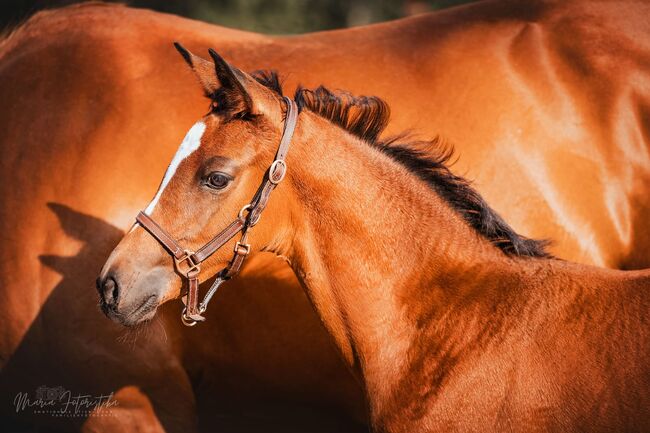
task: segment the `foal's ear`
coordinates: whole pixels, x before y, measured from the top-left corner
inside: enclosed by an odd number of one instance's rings
[[[217,52],[210,48],[208,51],[214,62],[217,77],[225,93],[223,100],[218,102],[227,106],[220,107],[234,115],[249,114],[258,114],[251,95],[251,91],[255,86],[250,78],[243,72],[227,63]]]
[[[214,64],[208,60],[202,58],[193,54],[182,46],[179,42],[174,42],[175,47],[193,71],[197,77],[204,90],[206,96],[212,98],[219,86],[219,82],[214,72]]]

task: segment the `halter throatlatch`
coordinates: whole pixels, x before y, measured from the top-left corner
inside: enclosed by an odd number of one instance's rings
[[[195,252],[181,247],[178,242],[150,217],[142,211],[138,215],[135,220],[149,233],[172,255],[177,272],[188,280],[188,290],[183,299],[185,305],[181,317],[183,323],[187,326],[193,326],[198,322],[206,320],[202,314],[206,311],[209,301],[222,283],[237,275],[245,259],[250,252],[250,246],[247,242],[248,231],[259,222],[260,217],[268,202],[271,193],[284,178],[287,170],[285,159],[297,122],[298,110],[296,104],[291,98],[283,97],[287,104],[287,112],[282,137],[274,160],[267,171],[264,180],[250,202],[242,207],[236,219],[203,246]],[[220,271],[212,285],[200,303],[198,302],[199,290],[199,276],[202,263],[239,233],[241,237],[235,244],[233,257],[227,266]]]

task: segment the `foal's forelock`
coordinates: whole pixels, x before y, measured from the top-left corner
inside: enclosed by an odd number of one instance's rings
[[[180,164],[184,160],[200,147],[201,139],[205,131],[206,127],[205,123],[199,121],[190,128],[169,165],[162,180],[158,190],[153,199],[144,211],[147,215],[151,215],[161,196],[167,186],[175,174]]]

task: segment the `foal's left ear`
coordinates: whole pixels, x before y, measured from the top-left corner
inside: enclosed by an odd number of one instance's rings
[[[269,96],[270,91],[259,83],[254,78],[228,63],[213,49],[208,50],[214,62],[217,77],[222,87],[220,90],[224,92],[224,98],[220,98],[217,102],[220,106],[218,108],[227,112],[232,116],[255,115],[264,114],[268,113],[269,104],[273,98]]]
[[[219,82],[218,82],[214,72],[214,66],[212,62],[195,55],[184,47],[178,42],[174,42],[175,47],[190,67],[199,81],[203,88],[205,95],[210,98],[212,97],[219,86]]]

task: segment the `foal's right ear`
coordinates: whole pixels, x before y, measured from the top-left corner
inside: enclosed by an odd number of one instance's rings
[[[214,63],[193,54],[186,49],[178,42],[174,42],[175,47],[183,57],[194,72],[203,88],[206,96],[210,98],[214,95],[215,91],[221,86],[215,74],[215,67]]]

